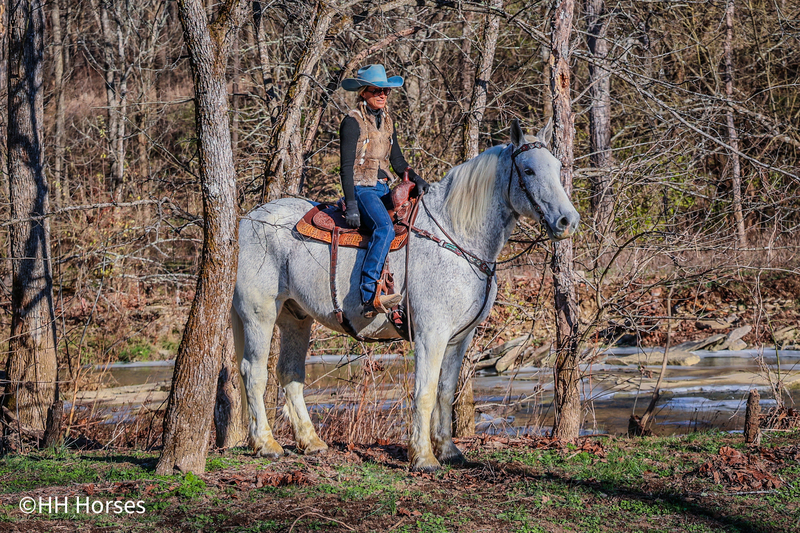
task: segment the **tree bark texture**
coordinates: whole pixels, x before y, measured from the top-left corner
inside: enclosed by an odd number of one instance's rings
[[[48,410],[57,398],[56,381],[57,374],[56,339],[51,262],[49,222],[45,219],[19,223],[10,227],[12,270],[12,312],[7,371],[8,379],[2,404],[8,408],[22,426],[38,430],[45,429]],[[8,167],[12,220],[42,216],[48,213],[48,188],[43,169],[43,147],[44,101],[42,71],[44,47],[45,11],[41,0],[22,0],[13,4],[9,14],[8,130]]]
[[[474,376],[473,369],[474,366],[466,356],[462,363],[456,395],[453,407],[453,435],[456,437],[467,437],[475,435],[475,409],[473,380]]]
[[[7,145],[6,141],[7,125],[7,108],[8,98],[0,99],[0,171],[0,193],[3,197],[8,198],[8,181],[6,161],[6,151]],[[7,89],[8,55],[7,39],[8,35],[7,16],[7,0],[0,0],[0,89],[1,93],[3,89]]]
[[[578,366],[578,332],[579,318],[574,277],[572,239],[554,243],[552,264],[556,315],[556,338],[555,389],[554,394],[555,416],[553,436],[560,439],[571,440],[579,436],[581,413],[579,389],[580,374]],[[550,73],[550,85],[553,97],[554,154],[562,163],[561,180],[567,195],[571,196],[573,173],[574,118],[571,108],[570,86],[569,45],[572,27],[574,0],[554,0],[551,20]]]
[[[65,161],[65,94],[64,87],[65,63],[64,58],[66,50],[61,22],[60,0],[53,0],[51,10],[51,25],[54,45],[53,49],[56,116],[54,136],[54,170],[53,183],[55,191],[54,203],[59,206],[65,206],[68,202],[68,182],[64,173]]]
[[[479,63],[474,78],[472,97],[463,127],[463,159],[467,160],[477,156],[479,152],[479,145],[480,125],[483,119],[488,98],[488,86],[491,76],[497,42],[499,36],[500,16],[496,14],[487,14]],[[491,6],[500,12],[503,6],[502,0],[492,0]]]
[[[488,99],[488,86],[492,72],[500,25],[500,16],[495,14],[487,14],[479,60],[472,76],[465,71],[462,75],[462,81],[465,92],[471,87],[471,97],[468,104],[462,131],[462,158],[467,160],[477,156],[480,151],[480,129]],[[471,361],[465,358],[462,364],[457,391],[453,408],[454,434],[457,438],[475,435],[475,411],[473,387],[473,370]],[[502,11],[502,0],[492,0],[492,7]],[[474,35],[476,31],[470,31]]]
[[[738,153],[739,149],[739,141],[734,119],[734,109],[729,105],[726,111],[726,118],[729,140],[729,144],[733,150],[730,154],[729,165],[731,173],[734,218],[737,236],[740,247],[744,248],[748,245],[744,222],[742,200],[741,166]],[[724,49],[725,61],[725,88],[727,100],[733,101],[733,77],[734,73],[733,62],[733,38],[734,0],[727,0],[726,11],[726,36]]]
[[[269,426],[275,430],[278,410],[278,400],[280,389],[280,385],[277,376],[277,367],[280,351],[281,335],[279,326],[275,325],[273,328],[273,334],[270,347],[270,354],[267,365],[267,371],[268,375],[264,398],[267,419]]]
[[[301,192],[304,162],[302,140],[301,116],[310,85],[310,80],[322,55],[330,45],[325,39],[336,11],[321,1],[318,5],[307,46],[295,67],[293,77],[287,88],[283,106],[275,127],[271,142],[272,154],[266,165],[266,174],[262,202],[270,201],[278,198],[282,195],[296,195]]]
[[[234,344],[232,331],[229,326],[225,332],[225,339],[221,370],[218,375],[216,401],[214,408],[214,423],[216,431],[216,447],[221,448],[229,448],[247,444],[247,428],[245,424],[245,419],[242,407],[242,382],[240,378]]]
[[[744,435],[745,443],[755,445],[760,444],[761,435],[760,430],[760,395],[756,389],[752,389],[749,393],[746,408],[745,416]]]
[[[593,167],[601,171],[592,177],[591,188],[591,205],[596,227],[601,234],[605,233],[612,216],[613,206],[613,191],[610,175],[610,169],[613,164],[613,155],[611,149],[611,128],[610,97],[611,79],[607,61],[608,43],[606,37],[609,21],[609,16],[605,9],[605,0],[586,0],[587,43],[594,60],[588,66],[591,106],[589,113],[591,162]]]
[[[115,29],[111,22],[117,17],[113,17],[109,10],[115,7],[106,0],[92,0],[91,5],[101,31],[103,70],[105,81],[107,112],[107,126],[108,146],[112,161],[110,190],[115,197],[120,192],[124,175],[124,135],[119,138],[120,128],[124,131],[123,101],[127,97],[123,92],[123,74],[120,68],[120,63],[124,58],[124,52],[119,28]]]
[[[205,9],[200,0],[180,0],[179,14],[191,63],[195,89],[195,113],[204,213],[204,242],[196,293],[177,355],[172,387],[164,423],[164,448],[156,470],[160,474],[171,474],[174,469],[199,473],[204,471],[218,375],[220,371],[238,258],[238,233],[235,173],[231,142],[225,72],[232,41],[242,20],[244,0],[230,0],[222,5],[215,20],[208,25]]]
[[[255,0],[252,4],[253,12],[253,27],[256,38],[257,48],[267,109],[267,113],[270,118],[271,125],[274,125],[277,118],[278,100],[275,88],[275,80],[270,60],[269,47],[267,40],[267,33],[263,24],[263,10],[261,2]]]

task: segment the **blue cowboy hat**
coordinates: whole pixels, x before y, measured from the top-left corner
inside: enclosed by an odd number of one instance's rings
[[[365,86],[369,86],[391,88],[401,87],[404,83],[404,79],[399,76],[394,76],[387,79],[386,73],[383,65],[378,64],[374,64],[363,67],[358,70],[355,78],[350,78],[344,79],[341,83],[342,88],[348,91],[355,91]]]

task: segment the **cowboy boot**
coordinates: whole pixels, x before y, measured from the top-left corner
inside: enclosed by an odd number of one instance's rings
[[[366,318],[373,318],[379,313],[388,313],[403,300],[403,296],[400,294],[393,293],[395,294],[381,295],[376,295],[372,302],[365,303],[363,309],[362,315]]]

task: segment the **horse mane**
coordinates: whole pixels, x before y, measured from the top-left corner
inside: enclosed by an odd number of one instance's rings
[[[445,201],[445,207],[449,214],[454,230],[464,236],[474,233],[478,230],[485,219],[494,191],[499,153],[504,149],[506,145],[498,145],[487,150],[475,157],[463,163],[452,168],[446,175],[451,181],[449,193]]]

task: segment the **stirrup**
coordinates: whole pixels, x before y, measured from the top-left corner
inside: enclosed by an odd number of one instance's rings
[[[391,294],[387,295],[377,295],[372,302],[364,304],[363,316],[366,318],[373,318],[379,313],[388,313],[402,301],[403,297],[401,294]]]
[[[375,309],[382,308],[382,312],[386,313],[390,312],[392,308],[396,307],[403,299],[403,295],[395,293],[393,294],[387,294],[379,296],[376,300],[378,300],[378,304]]]

